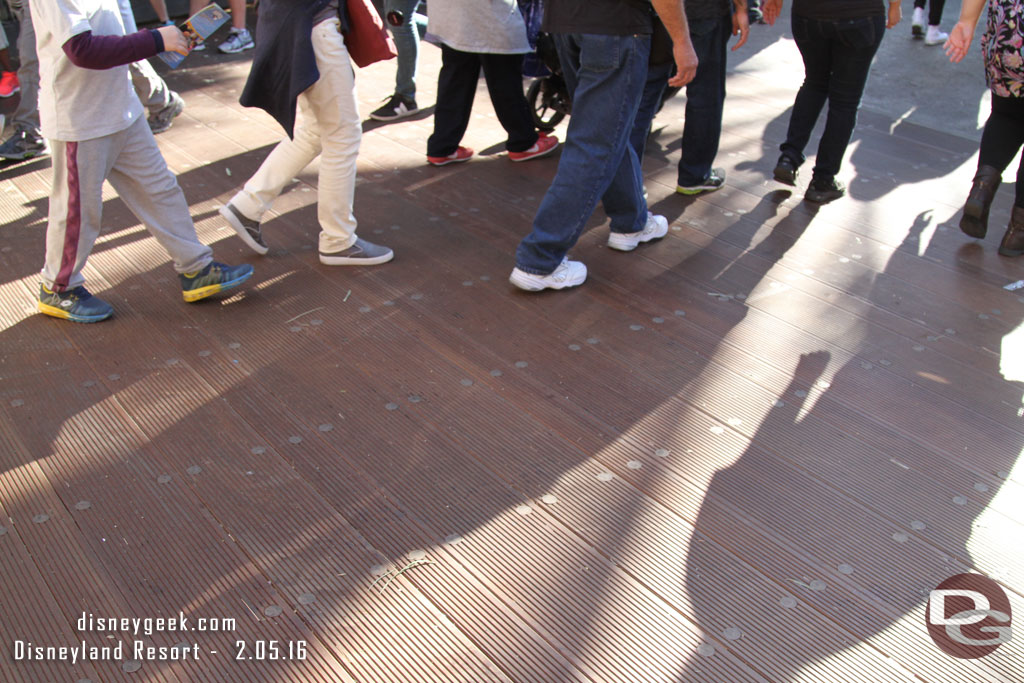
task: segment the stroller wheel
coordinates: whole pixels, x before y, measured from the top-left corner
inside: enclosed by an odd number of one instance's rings
[[[537,129],[546,132],[550,132],[570,113],[571,107],[563,82],[560,89],[552,80],[562,80],[554,75],[546,78],[536,79],[530,85],[526,96],[531,108],[532,118]]]

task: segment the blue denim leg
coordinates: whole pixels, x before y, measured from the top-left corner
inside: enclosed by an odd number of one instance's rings
[[[672,70],[673,64],[669,62],[664,64],[649,64],[647,78],[634,124],[630,137],[630,144],[633,148],[641,165],[647,140],[649,136],[653,119],[656,114]]]
[[[629,141],[646,78],[650,44],[650,36],[622,36],[583,34],[556,34],[555,38],[566,82],[573,99],[573,110],[556,174],[535,218],[532,232],[523,239],[516,251],[516,266],[528,273],[544,275],[553,272],[577,240],[600,199],[615,231],[634,232],[643,228],[646,212],[638,159]]]
[[[411,99],[415,99],[416,88],[415,81],[418,60],[419,42],[426,25],[425,16],[416,13],[416,9],[421,0],[385,0],[385,9],[387,13],[393,10],[401,12],[405,19],[401,26],[389,26],[397,49],[396,93]]]
[[[678,167],[678,183],[682,186],[692,186],[702,183],[709,175],[719,146],[722,124],[723,107],[726,91],[726,64],[727,46],[732,28],[731,15],[725,14],[721,18],[692,21],[689,26],[690,38],[699,61],[695,78],[686,87],[686,105],[681,157]]]

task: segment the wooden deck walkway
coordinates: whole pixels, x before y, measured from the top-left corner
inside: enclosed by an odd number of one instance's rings
[[[628,254],[609,251],[600,216],[574,251],[591,269],[587,284],[573,291],[527,296],[506,283],[515,251],[556,168],[557,158],[510,165],[483,84],[465,144],[485,152],[469,163],[437,170],[423,164],[430,112],[394,125],[366,124],[356,205],[361,235],[395,248],[394,263],[362,270],[319,266],[316,255],[315,164],[278,201],[265,231],[272,252],[255,258],[223,223],[215,210],[249,177],[281,134],[270,118],[236,104],[249,61],[207,52],[167,79],[186,98],[187,111],[158,142],[190,201],[198,230],[221,260],[253,262],[256,277],[232,298],[185,305],[165,254],[112,193],[105,207],[105,232],[86,269],[89,286],[117,308],[111,322],[79,327],[34,314],[50,178],[46,159],[0,169],[0,681],[604,681],[1024,681],[1024,507],[1022,388],[999,373],[1020,360],[1024,293],[1002,288],[1024,277],[1024,262],[994,253],[1012,204],[1012,186],[1000,190],[985,243],[968,241],[955,226],[975,163],[976,142],[863,108],[846,170],[851,196],[818,209],[768,180],[796,85],[746,68],[732,73],[720,158],[729,175],[724,190],[692,200],[673,194],[684,100],[678,97],[659,115],[645,165],[652,208],[672,221],[668,238]],[[996,578],[1009,593],[1018,637],[983,659],[955,660],[935,647],[924,628],[927,594],[945,579],[970,570]],[[82,616],[221,621],[219,630],[110,631],[78,621]],[[110,661],[14,661],[16,640],[38,647],[126,647]],[[364,113],[391,87],[392,64],[358,73]],[[426,47],[421,62],[420,103],[433,103],[438,52]],[[136,656],[132,641],[161,650]]]

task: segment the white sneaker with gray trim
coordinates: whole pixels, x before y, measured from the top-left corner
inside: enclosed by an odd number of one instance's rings
[[[634,233],[628,233],[610,232],[607,243],[609,247],[621,251],[632,251],[640,244],[664,237],[668,230],[668,222],[665,217],[648,212],[647,220],[643,229]]]
[[[375,244],[357,237],[355,244],[342,251],[329,253],[319,252],[320,262],[325,265],[373,265],[380,264],[393,260],[394,252],[389,248]]]
[[[219,51],[223,53],[230,54],[240,53],[242,51],[254,48],[254,43],[250,33],[246,28],[238,29],[232,28],[228,37],[219,46]]]
[[[516,267],[512,272],[509,279],[510,283],[520,289],[527,291],[540,291],[546,289],[561,289],[581,285],[587,278],[587,268],[582,262],[574,261],[564,258],[557,268],[551,273],[544,275],[540,275],[528,273]]]

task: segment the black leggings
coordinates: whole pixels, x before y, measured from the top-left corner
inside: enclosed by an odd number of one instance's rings
[[[929,9],[928,18],[928,25],[933,26],[938,26],[941,20],[944,7],[945,0],[928,0]],[[927,0],[914,0],[914,7],[924,9]]]
[[[1024,98],[1003,97],[992,94],[992,111],[983,131],[980,148],[979,166],[985,165],[994,167],[1001,172],[1005,170],[1024,142]],[[1018,167],[1015,194],[1015,204],[1024,208],[1024,157]]]

